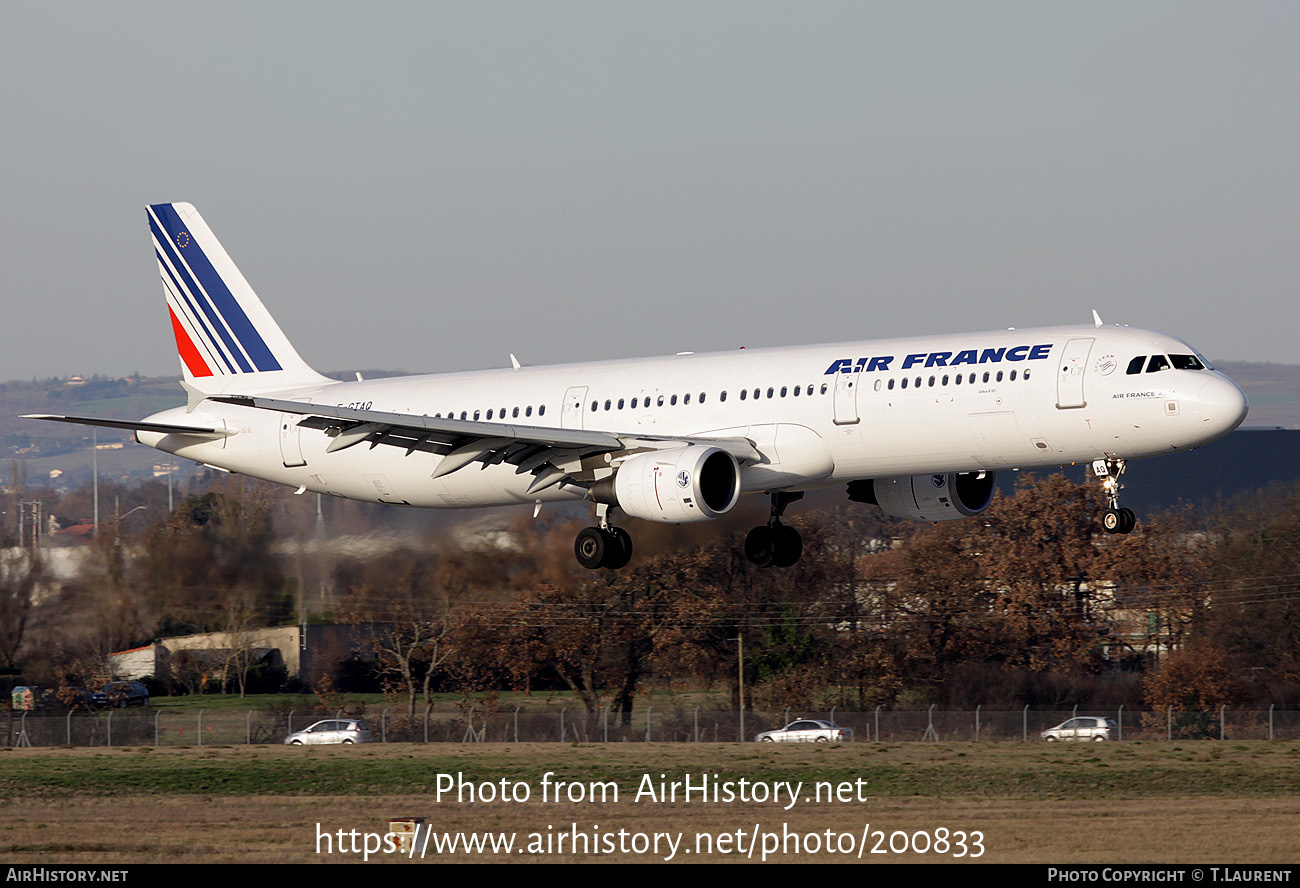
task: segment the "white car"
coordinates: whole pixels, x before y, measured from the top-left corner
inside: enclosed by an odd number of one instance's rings
[[[756,742],[845,742],[852,741],[854,736],[852,729],[839,726],[829,721],[809,719],[801,719],[793,722],[783,728],[758,734],[756,738]]]
[[[373,742],[373,734],[363,721],[350,719],[327,719],[315,723],[303,730],[292,733],[285,738],[284,745],[348,744]]]
[[[1072,718],[1041,733],[1042,739],[1049,742],[1062,741],[1106,741],[1118,738],[1118,726],[1114,719],[1084,716]]]

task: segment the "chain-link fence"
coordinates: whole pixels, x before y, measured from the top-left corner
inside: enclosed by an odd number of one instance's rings
[[[519,705],[487,711],[450,706],[429,708],[412,716],[390,709],[372,711],[271,710],[174,712],[163,707],[95,712],[13,712],[5,715],[5,745],[51,747],[205,746],[283,743],[285,737],[323,719],[364,717],[377,743],[545,742],[751,742],[759,732],[777,730],[797,720],[822,720],[851,730],[854,741],[909,742],[1040,741],[1043,732],[1078,717],[1111,719],[1107,739],[1119,741],[1203,739],[1218,740],[1300,740],[1300,709],[1271,707],[1245,710],[1184,711],[1125,708],[1040,709],[993,706],[960,710],[932,708],[920,710],[747,711],[743,713],[704,705],[693,707],[644,707],[626,715],[609,708],[594,712],[577,707]]]

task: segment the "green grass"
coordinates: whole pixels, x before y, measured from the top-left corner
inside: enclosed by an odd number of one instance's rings
[[[0,799],[26,796],[108,796],[136,793],[234,795],[263,793],[271,786],[278,795],[348,794],[352,795],[427,794],[434,790],[438,774],[462,774],[467,781],[521,780],[536,784],[547,770],[568,780],[615,781],[623,792],[633,792],[644,774],[719,774],[724,779],[803,781],[863,781],[876,798],[1163,799],[1206,797],[1300,797],[1300,781],[1294,779],[1300,744],[1258,742],[1227,748],[1179,750],[1160,743],[1118,744],[1101,749],[1060,750],[1019,743],[943,744],[857,744],[816,748],[718,744],[544,744],[465,746],[403,744],[325,748],[219,746],[96,750],[6,750],[0,753]]]

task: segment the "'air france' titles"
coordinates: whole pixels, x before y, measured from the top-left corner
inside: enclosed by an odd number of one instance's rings
[[[932,368],[1032,360],[1042,360],[1049,357],[1052,344],[1045,344],[979,349],[967,349],[956,352],[946,351],[912,354],[903,357],[899,370],[908,370],[914,367]],[[873,356],[854,359],[846,358],[835,360],[823,374],[892,371],[891,363],[896,360],[896,356]]]

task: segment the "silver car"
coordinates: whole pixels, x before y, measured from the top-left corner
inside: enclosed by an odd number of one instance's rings
[[[783,728],[758,734],[756,738],[756,742],[842,742],[853,741],[853,729],[839,726],[829,721],[809,719],[801,719],[793,722]]]
[[[1106,741],[1118,738],[1118,726],[1114,719],[1086,716],[1072,718],[1041,733],[1042,739],[1049,742],[1060,741]]]
[[[292,733],[285,738],[284,745],[348,744],[373,742],[373,734],[363,721],[351,719],[326,719],[315,723],[303,730]]]

